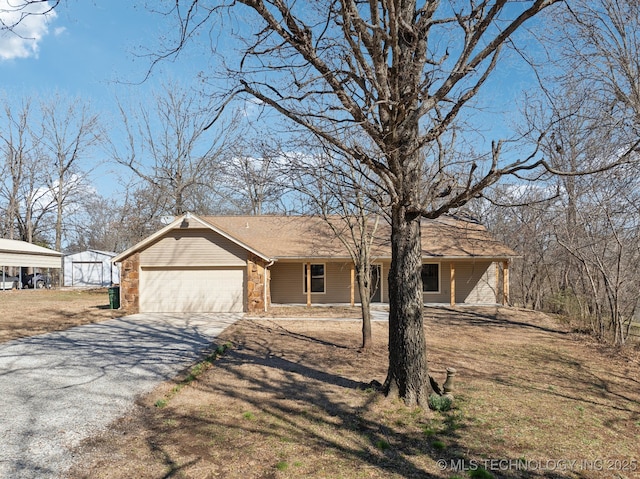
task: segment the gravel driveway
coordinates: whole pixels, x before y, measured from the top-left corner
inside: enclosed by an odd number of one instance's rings
[[[160,382],[171,378],[199,358],[220,332],[240,318],[240,314],[198,314],[182,315],[160,314],[138,314],[104,322],[0,344],[0,471],[0,478],[48,479],[62,477],[73,462],[70,450],[82,440],[98,432],[118,417],[123,416],[133,404],[135,397],[152,389]]]

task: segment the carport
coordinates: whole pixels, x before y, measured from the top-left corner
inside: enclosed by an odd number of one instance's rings
[[[0,276],[1,285],[4,290],[6,274],[6,267],[15,267],[19,268],[17,276],[22,280],[22,273],[21,268],[25,267],[29,267],[40,271],[44,269],[61,269],[62,265],[62,253],[57,251],[22,241],[6,239],[0,238],[0,266],[2,269]]]

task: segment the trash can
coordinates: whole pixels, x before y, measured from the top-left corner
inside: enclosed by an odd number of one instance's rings
[[[116,287],[111,287],[108,289],[109,297],[109,304],[111,309],[119,309],[120,305],[120,289],[117,285]]]

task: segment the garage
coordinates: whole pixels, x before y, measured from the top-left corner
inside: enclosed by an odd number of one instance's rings
[[[72,262],[72,270],[70,286],[98,286],[102,285],[104,281],[104,277],[102,269],[102,264],[99,262]]]
[[[244,280],[245,268],[147,268],[141,268],[140,285],[140,310],[147,312],[242,312],[244,308]]]
[[[63,259],[63,274],[64,278],[63,282],[64,286],[75,287],[105,287],[119,283],[119,271],[117,267],[111,263],[112,258],[117,255],[114,253],[95,250],[88,250],[82,252],[65,255]]]
[[[139,313],[191,313],[244,312],[250,310],[263,310],[267,297],[265,265],[270,260],[243,242],[238,240],[223,230],[193,215],[186,214],[130,248],[112,258],[112,263],[119,265],[120,276],[119,297],[120,309],[130,314]]]

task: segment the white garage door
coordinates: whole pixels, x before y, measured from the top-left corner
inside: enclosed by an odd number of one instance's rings
[[[142,269],[139,288],[140,294],[140,312],[242,312],[244,304],[244,268],[230,269]]]
[[[95,285],[103,285],[103,266],[101,262],[72,262],[72,286]]]

